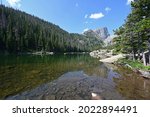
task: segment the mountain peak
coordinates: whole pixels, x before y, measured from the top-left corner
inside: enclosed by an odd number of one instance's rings
[[[95,37],[99,39],[104,40],[109,36],[111,35],[109,33],[107,27],[102,27],[104,28],[100,28],[93,30],[90,29],[90,30],[84,32],[84,35],[91,36]]]

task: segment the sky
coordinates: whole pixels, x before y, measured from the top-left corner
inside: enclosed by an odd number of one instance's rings
[[[63,29],[71,33],[80,33],[80,34],[89,29],[93,29],[93,30],[98,28],[107,27],[109,31],[110,34],[113,34],[113,30],[114,30],[121,26],[124,22],[127,16],[131,11],[131,7],[130,4],[132,0],[2,0],[2,3],[6,5],[7,6],[15,8],[30,14],[38,17],[47,21],[55,24],[60,26]]]

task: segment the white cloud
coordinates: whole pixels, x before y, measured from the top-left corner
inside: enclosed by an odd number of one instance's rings
[[[85,32],[89,30],[88,28],[87,28],[82,31]]]
[[[21,3],[20,5],[21,0],[6,0],[9,4],[10,6],[15,7],[21,7]]]
[[[111,8],[107,7],[105,9],[106,13],[107,12],[111,11]]]
[[[133,2],[135,0],[127,0],[127,5],[130,5],[132,1]]]
[[[86,20],[88,18],[88,14],[86,14],[85,17]]]
[[[104,14],[100,12],[101,13],[97,13],[91,14],[89,18],[94,19],[99,19],[105,16],[104,15]]]
[[[77,7],[80,5],[77,3],[74,5]]]

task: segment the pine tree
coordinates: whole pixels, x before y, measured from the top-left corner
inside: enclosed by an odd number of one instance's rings
[[[123,45],[121,49],[119,50],[127,50],[128,53],[132,53],[133,57],[133,59],[135,59],[135,55],[138,54],[138,57],[136,58],[140,59],[140,53],[142,53],[147,50],[148,50],[148,43],[149,37],[148,37],[150,26],[150,0],[135,0],[135,1],[131,3],[132,10],[130,14],[128,16],[124,25],[123,24],[124,29],[123,32],[121,31],[121,29],[116,30],[116,35],[119,32],[121,32],[123,33],[119,34],[116,40],[120,39],[119,43],[123,43],[120,45]],[[116,41],[116,44],[118,44],[118,42]]]

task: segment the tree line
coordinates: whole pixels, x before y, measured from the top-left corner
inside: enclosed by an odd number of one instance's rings
[[[44,50],[42,51],[57,52],[74,52],[91,51],[98,48],[102,46],[102,41],[97,39],[98,38],[92,38],[85,35],[77,34],[71,34],[66,31],[62,29],[58,26],[54,24],[50,23],[39,18],[28,14],[27,13],[0,5],[0,52],[3,53],[15,53],[32,52],[39,51]]]
[[[119,36],[117,37],[113,40],[115,44],[115,51],[118,52],[129,53],[133,55],[133,60],[139,59],[139,60],[141,59],[141,55],[139,55],[145,51],[149,50],[149,52],[150,52],[150,0],[134,0],[131,4],[131,12],[128,16],[123,25],[116,30],[115,29],[115,34]],[[136,56],[137,55],[139,56]]]

